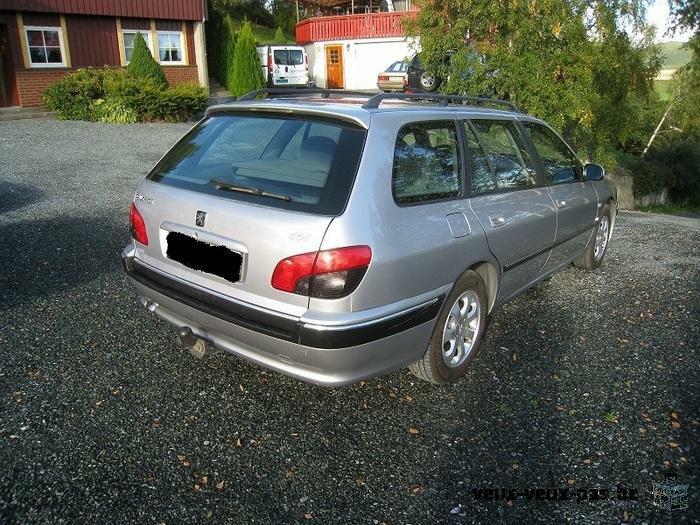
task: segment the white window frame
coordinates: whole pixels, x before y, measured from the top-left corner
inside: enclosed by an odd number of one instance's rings
[[[127,59],[126,46],[126,42],[124,38],[125,35],[130,34],[135,35],[139,33],[143,35],[146,42],[147,46],[153,57],[157,59],[153,49],[152,33],[151,29],[146,30],[130,29],[122,29],[122,43],[124,58],[125,65],[128,65],[131,61]]]
[[[186,65],[185,58],[185,47],[186,45],[184,33],[183,31],[171,31],[173,30],[162,31],[158,30],[156,33],[156,41],[158,48],[157,57],[157,61],[162,65]],[[181,61],[160,61],[160,43],[159,36],[161,35],[175,35],[179,36],[180,42],[180,53]]]
[[[26,47],[28,64],[30,68],[56,68],[67,67],[66,56],[66,52],[64,40],[63,30],[61,26],[24,26],[24,36]],[[53,31],[58,32],[59,38],[59,44],[62,61],[61,63],[33,63],[31,56],[31,47],[39,47],[30,45],[28,34],[29,31]]]

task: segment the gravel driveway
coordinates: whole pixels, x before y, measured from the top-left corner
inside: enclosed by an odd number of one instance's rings
[[[222,354],[199,361],[173,346],[174,330],[139,307],[120,267],[119,254],[128,239],[127,208],[137,182],[188,125],[112,125],[37,120],[0,123],[0,523],[288,523],[417,524],[450,523],[700,523],[700,486],[697,443],[700,432],[699,314],[700,220],[622,212],[602,270],[588,273],[571,268],[515,300],[494,315],[481,350],[464,381],[441,388],[418,382],[406,370],[350,387],[331,390],[304,384]],[[652,481],[662,482],[671,469],[689,489],[689,510],[667,513],[651,505]],[[535,489],[571,489],[568,501],[549,500]],[[618,486],[637,491],[637,501],[614,500]],[[496,501],[486,501],[486,488],[515,489]],[[609,489],[611,498],[591,501],[598,489]]]

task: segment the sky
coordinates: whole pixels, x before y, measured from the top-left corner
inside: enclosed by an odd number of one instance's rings
[[[666,36],[665,33],[670,22],[669,13],[668,0],[652,0],[647,10],[647,14],[646,18],[648,23],[653,24],[657,27],[657,32],[656,39],[658,42],[669,41],[687,41],[691,35],[691,32],[681,33],[679,32],[672,36]]]

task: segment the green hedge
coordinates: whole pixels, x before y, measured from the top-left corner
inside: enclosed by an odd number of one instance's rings
[[[141,33],[137,32],[135,37],[133,50],[129,64],[127,67],[128,72],[133,76],[137,78],[151,79],[158,86],[164,88],[168,87],[168,83],[163,70],[159,63],[153,57]]]
[[[623,153],[616,154],[617,162],[631,174],[634,180],[634,195],[638,197],[660,192],[663,188],[667,188],[672,201],[679,204],[700,205],[700,144],[681,139],[660,145],[650,150],[645,157]]]
[[[265,80],[261,70],[259,57],[257,53],[256,46],[250,23],[246,21],[237,37],[234,50],[232,68],[229,74],[229,79],[227,87],[232,96],[238,97],[249,92],[264,88],[265,86]]]
[[[649,159],[668,170],[670,174],[669,192],[672,202],[694,206],[700,205],[700,143],[680,138],[659,146],[649,151]]]
[[[181,121],[191,118],[204,108],[207,95],[206,89],[195,84],[185,84],[168,88],[163,88],[151,79],[134,77],[125,70],[85,68],[51,85],[44,91],[44,101],[49,108],[58,113],[59,118],[66,120],[78,120],[99,121],[113,123],[128,123],[140,121]]]

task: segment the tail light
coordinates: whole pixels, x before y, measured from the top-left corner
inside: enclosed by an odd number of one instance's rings
[[[373,255],[369,246],[352,246],[347,247],[308,253],[293,256],[280,261],[276,266],[272,276],[271,283],[273,288],[287,292],[318,298],[339,298],[350,294],[356,289],[365,274]]]
[[[310,70],[309,69],[308,62],[308,55],[305,55],[305,63],[306,71]]]
[[[389,79],[389,77],[384,75],[379,75],[378,79],[381,81],[388,81]]]
[[[144,245],[148,245],[148,238],[145,223],[134,203],[132,203],[130,210],[130,227],[133,238],[140,243]]]
[[[268,55],[268,71],[271,72],[272,72],[273,68],[273,58],[272,53],[271,51]]]
[[[404,77],[403,82],[404,87],[408,86],[408,81],[407,77]]]

